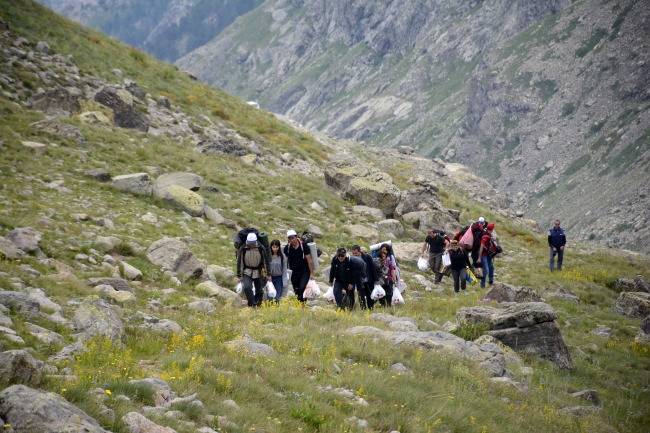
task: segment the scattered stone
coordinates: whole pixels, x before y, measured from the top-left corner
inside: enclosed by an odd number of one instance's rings
[[[529,287],[523,286],[514,286],[500,282],[495,282],[491,290],[490,290],[485,294],[485,298],[499,302],[514,302],[518,303],[529,302],[542,302],[542,298],[536,291]]]
[[[356,214],[363,215],[367,215],[382,219],[384,218],[384,214],[383,213],[380,209],[368,207],[368,206],[357,205],[352,207],[352,212]]]
[[[585,391],[576,392],[568,395],[572,396],[570,397],[574,397],[578,398],[592,402],[595,406],[600,406],[600,399],[598,391],[592,390],[583,390]]]
[[[110,182],[111,180],[111,176],[109,172],[103,169],[93,169],[85,172],[85,175],[94,179],[97,181],[102,182]]]
[[[194,192],[199,191],[203,183],[202,177],[191,173],[181,172],[176,172],[174,173],[164,174],[160,175],[156,181],[154,188],[154,195],[158,191],[165,190],[170,187],[176,185],[185,188]]]
[[[30,149],[34,150],[35,153],[40,154],[44,154],[47,149],[46,145],[42,143],[26,141],[21,141],[22,145]]]
[[[409,373],[409,370],[401,363],[396,363],[391,366],[391,371],[394,373]]]
[[[650,315],[650,293],[636,292],[621,292],[619,295],[614,304],[613,309],[616,313],[629,317],[642,319]]]
[[[91,125],[98,126],[112,127],[113,123],[111,119],[106,116],[105,114],[100,111],[86,111],[81,113],[77,116],[83,123]]]
[[[637,276],[637,278],[633,279],[624,278],[620,278],[614,281],[614,289],[619,292],[641,292],[650,293],[650,283],[643,280],[641,276]]]
[[[43,54],[50,54],[51,50],[51,49],[48,43],[44,41],[39,41],[36,46],[36,51],[37,51]]]
[[[146,95],[146,91],[140,87],[137,83],[128,79],[124,79],[124,89],[140,100],[144,100],[144,99]]]
[[[573,406],[569,407],[564,407],[558,410],[561,412],[565,412],[573,416],[585,416],[590,415],[603,409],[594,406]]]
[[[38,243],[40,242],[42,233],[30,227],[25,228],[19,228],[11,231],[4,237],[14,243],[17,248],[27,253],[38,250]]]
[[[384,220],[377,223],[379,233],[390,233],[397,237],[401,237],[404,233],[404,229],[401,223],[394,219],[387,219],[389,220]]]
[[[55,117],[47,117],[40,121],[30,124],[30,127],[35,130],[58,136],[62,138],[79,142],[85,142],[85,137],[77,127],[59,122],[59,120]]]
[[[321,239],[324,235],[322,229],[315,225],[311,224],[307,227],[307,231],[316,239]]]
[[[192,310],[203,312],[207,314],[212,315],[216,312],[216,309],[212,303],[208,301],[197,301],[186,304],[186,307]]]
[[[0,260],[19,260],[24,256],[24,252],[17,248],[14,243],[0,236]]]
[[[142,216],[141,219],[142,220],[149,223],[153,223],[154,224],[158,222],[158,219],[156,215],[150,212],[148,212],[148,213]]]
[[[590,330],[590,334],[595,335],[599,337],[606,338],[610,338],[612,332],[611,328],[608,327],[603,325],[601,325],[591,331]]]
[[[207,296],[208,297],[215,297],[220,300],[228,302],[229,301],[235,306],[239,308],[242,306],[242,298],[236,293],[228,289],[224,288],[220,286],[216,283],[212,281],[206,281],[196,286],[195,290],[196,290],[198,294]]]
[[[89,219],[88,215],[84,213],[72,213],[74,214],[70,214],[70,216],[75,222],[79,222],[88,221]]]
[[[130,412],[122,417],[122,420],[132,433],[176,433],[176,430],[168,427],[164,427],[154,423],[141,414],[136,412]]]
[[[141,195],[152,195],[153,191],[153,187],[148,173],[137,173],[135,174],[130,174],[117,176],[112,179],[111,186],[117,188],[123,192],[128,192]]]
[[[639,329],[636,334],[635,338],[635,342],[638,344],[645,345],[650,344],[650,315],[641,322]]]
[[[164,108],[169,109],[172,107],[168,98],[164,96],[159,96],[157,100],[157,105]]]
[[[137,298],[133,293],[125,291],[113,291],[109,293],[109,300],[112,304],[119,305],[123,307],[128,306],[135,306],[137,302]]]
[[[94,100],[107,107],[113,111],[115,124],[120,127],[139,130],[143,132],[147,132],[149,125],[149,121],[147,117],[131,106],[113,89],[109,87],[104,87],[101,91],[96,94]]]
[[[26,323],[27,327],[31,335],[35,337],[42,342],[49,345],[58,344],[64,344],[64,338],[59,334],[55,332],[31,323]]]
[[[413,325],[417,327],[417,323],[415,319],[408,317],[397,317],[389,314],[383,313],[373,313],[369,316],[371,321],[376,321],[387,324],[398,321],[403,323],[404,321],[412,323]]]
[[[164,238],[153,243],[147,250],[147,257],[151,263],[164,269],[169,270],[183,276],[187,279],[192,278],[200,278],[203,274],[205,270],[205,266],[200,262],[184,243],[179,240],[170,238]]]
[[[95,248],[104,253],[109,251],[118,245],[122,243],[122,240],[116,237],[112,236],[105,237],[103,236],[97,236],[94,241],[93,244]]]
[[[198,194],[180,186],[173,185],[163,189],[159,189],[155,191],[156,196],[167,202],[174,207],[189,214],[194,217],[199,217],[204,216],[204,205],[205,205],[203,197]]]
[[[90,278],[86,280],[86,283],[92,287],[95,287],[101,285],[106,285],[111,286],[114,290],[119,291],[126,291],[135,294],[135,293],[126,280],[119,278]]]
[[[4,386],[17,383],[37,387],[41,384],[41,372],[36,361],[31,354],[22,350],[8,350],[10,351],[0,352],[0,384]],[[0,406],[3,404],[0,400]]]
[[[126,343],[126,335],[124,327],[120,319],[108,303],[96,296],[88,296],[79,306],[72,321],[74,329],[81,334],[85,340],[98,336],[109,338],[114,342],[121,341]]]
[[[14,385],[0,392],[0,413],[5,423],[11,425],[11,430],[15,432],[33,432],[46,433],[69,432],[102,433],[108,432],[100,427],[99,423],[84,412],[61,396],[55,393],[35,390],[23,385]]]
[[[222,216],[215,210],[206,204],[205,204],[203,209],[205,217],[216,224],[224,224],[226,219]]]
[[[142,271],[123,261],[119,262],[123,270],[124,276],[127,280],[134,281],[141,281],[143,277]]]
[[[27,104],[28,108],[49,114],[58,115],[63,114],[69,117],[80,110],[84,99],[80,90],[73,87],[57,87],[42,93],[37,93],[28,99]]]
[[[229,341],[224,343],[223,346],[233,351],[242,352],[249,356],[257,356],[255,355],[269,356],[274,354],[277,352],[270,346],[265,344],[253,342],[247,335],[243,339],[239,340],[235,340]]]
[[[0,291],[0,304],[11,310],[14,314],[19,313],[28,316],[38,316],[40,312],[40,306],[29,294],[20,292],[10,291]]]
[[[397,332],[418,332],[418,326],[410,321],[401,320],[397,320],[389,323],[389,327],[393,330]]]
[[[379,237],[379,233],[375,230],[367,227],[363,225],[352,225],[348,227],[349,233],[351,238],[355,240],[359,239],[363,242],[372,243],[376,243]]]

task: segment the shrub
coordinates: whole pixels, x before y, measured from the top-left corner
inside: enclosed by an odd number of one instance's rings
[[[569,102],[570,103],[565,103],[562,108],[562,116],[565,117],[566,117],[574,113],[575,111],[575,106],[574,104]]]

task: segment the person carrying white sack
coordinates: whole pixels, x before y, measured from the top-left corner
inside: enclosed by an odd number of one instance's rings
[[[360,258],[365,262],[367,275],[366,281],[362,280],[358,288],[359,303],[362,310],[368,309],[372,310],[375,302],[371,297],[374,285],[380,285],[379,278],[371,255],[362,253],[360,245],[353,245],[351,250],[353,255]]]
[[[295,230],[289,230],[287,233],[288,244],[284,246],[284,254],[287,259],[288,267],[292,272],[291,277],[291,282],[298,301],[305,303],[304,293],[309,281],[314,279],[314,263],[311,254],[310,248],[304,245],[298,237]]]
[[[441,282],[443,275],[440,271],[442,266],[442,257],[449,245],[445,237],[443,232],[433,229],[429,229],[428,234],[422,246],[421,253],[421,258],[424,258],[427,248],[429,252],[429,265],[435,276],[434,284],[438,284]]]
[[[276,239],[270,243],[272,258],[270,264],[270,270],[271,280],[276,292],[275,297],[269,297],[267,293],[267,300],[271,301],[274,299],[279,304],[282,296],[283,288],[288,286],[287,269],[287,261],[282,250],[280,241]]]
[[[243,283],[243,287],[248,303],[248,307],[259,307],[262,303],[264,292],[263,287],[264,271],[267,275],[266,280],[271,281],[270,268],[267,252],[263,245],[259,244],[255,233],[248,233],[246,244],[239,248],[237,256],[237,277],[239,282]]]
[[[345,248],[341,247],[337,249],[337,254],[332,258],[329,276],[329,284],[334,287],[334,294],[337,306],[342,309],[349,308],[351,311],[354,307],[354,291],[355,283],[360,279],[355,268],[346,254],[347,252]]]

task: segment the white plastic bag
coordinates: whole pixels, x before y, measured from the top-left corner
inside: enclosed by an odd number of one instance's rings
[[[404,300],[399,290],[397,290],[393,292],[392,303],[392,305],[404,304]]]
[[[385,297],[386,294],[384,289],[379,285],[375,285],[373,290],[371,294],[371,299],[373,300],[377,300],[381,298]]]
[[[322,295],[321,294],[320,290],[315,280],[309,280],[303,295],[303,298],[308,299],[315,299]]]
[[[398,292],[402,294],[406,291],[407,287],[407,286],[404,280],[402,279],[400,279],[400,283],[397,292]]]
[[[417,265],[419,270],[424,271],[428,270],[429,266],[428,261],[427,262],[426,258],[420,257],[418,260]]]
[[[333,286],[330,286],[324,296],[327,302],[330,303],[335,303],[334,288]]]
[[[451,262],[450,258],[449,253],[445,253],[442,257],[442,264],[444,267],[451,266]]]
[[[241,282],[240,282],[236,285],[235,290],[235,291],[237,294],[241,294],[243,290],[243,286]]]
[[[271,281],[268,281],[266,285],[267,291],[267,299],[270,300],[275,299],[277,293],[276,289],[274,285]]]

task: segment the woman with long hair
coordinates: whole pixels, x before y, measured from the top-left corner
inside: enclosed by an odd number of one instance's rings
[[[276,289],[276,295],[275,299],[278,304],[282,296],[283,288],[287,286],[287,262],[281,247],[280,241],[276,239],[271,241],[271,247],[272,259],[270,265],[270,273],[272,280],[272,282]],[[270,297],[268,301],[273,300]]]

